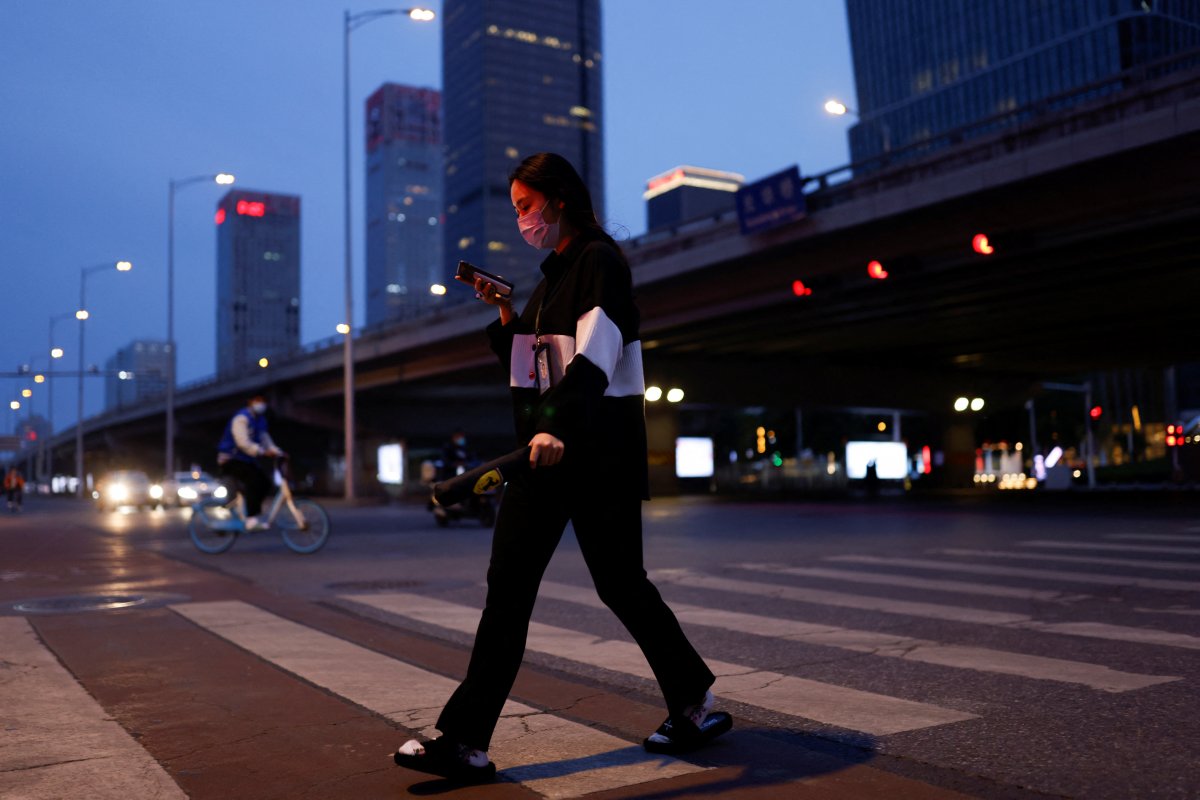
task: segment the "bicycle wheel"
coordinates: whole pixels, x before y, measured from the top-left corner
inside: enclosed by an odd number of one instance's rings
[[[297,520],[290,510],[284,507],[274,523],[280,530],[283,539],[289,548],[295,552],[305,554],[316,552],[327,542],[331,526],[328,516],[322,507],[314,502],[306,500],[295,500],[294,505],[303,521]]]
[[[197,549],[208,554],[217,554],[225,552],[235,543],[237,531],[214,528],[206,514],[200,510],[194,508],[188,526],[189,535]]]

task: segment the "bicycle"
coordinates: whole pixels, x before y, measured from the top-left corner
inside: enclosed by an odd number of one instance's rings
[[[266,531],[277,527],[287,547],[296,553],[307,554],[316,552],[327,542],[331,527],[328,515],[322,507],[314,501],[294,498],[289,485],[286,457],[280,457],[276,463],[278,489],[265,520]],[[244,500],[238,491],[227,488],[225,498],[214,497],[194,502],[188,528],[194,546],[205,554],[220,554],[232,547],[239,534],[246,533]]]

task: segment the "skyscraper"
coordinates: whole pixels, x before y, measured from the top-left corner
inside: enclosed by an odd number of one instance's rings
[[[165,394],[168,370],[169,346],[165,341],[137,340],[119,350],[105,362],[106,409],[113,409],[131,405]]]
[[[445,197],[446,206],[445,251],[448,261],[464,259],[515,280],[518,294],[532,291],[541,257],[524,243],[518,231],[509,193],[508,175],[525,157],[539,151],[557,152],[572,162],[591,191],[597,213],[602,215],[604,197],[600,0],[445,0],[443,11],[443,72],[445,115],[444,138],[446,144]],[[469,293],[450,290],[457,297],[469,300]]]
[[[1064,3],[1041,0],[846,0],[856,82],[859,123],[850,130],[851,157],[855,162],[918,142],[996,114],[1014,110],[1200,45],[1200,3],[1195,0],[1073,0]],[[1087,99],[1083,92],[1073,102]]]
[[[643,196],[647,203],[647,229],[652,231],[703,217],[707,217],[734,210],[736,194],[745,181],[744,176],[735,173],[683,165],[650,178]]]
[[[442,299],[429,293],[432,283],[448,284],[455,268],[443,260],[443,165],[441,131],[441,92],[389,83],[380,87],[366,102],[366,280],[368,325],[412,316]]]
[[[219,201],[216,214],[218,275],[217,288],[217,374],[229,374],[251,369],[263,357],[270,359],[288,354],[299,347],[300,241],[300,198],[296,196],[233,189]]]

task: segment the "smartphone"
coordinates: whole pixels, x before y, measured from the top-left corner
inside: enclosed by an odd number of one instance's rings
[[[513,283],[503,278],[464,261],[459,261],[457,269],[456,278],[466,281],[473,286],[477,278],[482,279],[494,285],[500,297],[511,297],[514,287]]]

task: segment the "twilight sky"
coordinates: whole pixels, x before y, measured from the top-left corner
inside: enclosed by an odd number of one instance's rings
[[[41,0],[3,5],[0,22],[0,374],[32,360],[36,370],[48,369],[49,319],[78,307],[81,268],[120,258],[134,262],[132,273],[100,272],[88,277],[87,364],[100,364],[130,340],[166,338],[167,185],[169,180],[228,170],[236,175],[238,188],[299,194],[302,198],[301,340],[307,343],[333,336],[343,308],[341,27],[343,13],[390,7],[387,3],[355,0],[117,0]],[[805,174],[846,164],[846,120],[826,116],[821,104],[833,95],[852,103],[854,83],[842,0],[752,0],[739,4],[709,0],[602,0],[608,225],[621,238],[645,232],[644,187],[647,178],[682,163],[731,170],[753,180],[797,163]],[[353,33],[351,101],[357,323],[364,321],[361,111],[365,98],[383,81],[441,87],[440,28],[396,15],[372,23]],[[215,204],[225,189],[204,182],[181,189],[176,198],[176,330],[181,384],[210,376],[215,368]],[[18,419],[7,405],[26,386],[35,389],[33,412],[46,415],[46,394],[30,382],[0,377],[0,428],[9,433]],[[55,386],[54,426],[59,430],[75,421],[75,380],[62,378]],[[69,318],[55,325],[55,344],[67,349],[63,369],[76,368],[78,323]],[[86,415],[102,410],[103,379],[88,379]],[[440,14],[441,0],[426,3]]]

